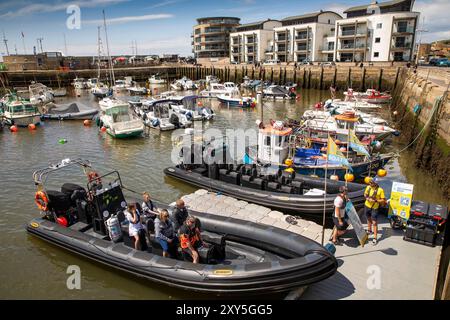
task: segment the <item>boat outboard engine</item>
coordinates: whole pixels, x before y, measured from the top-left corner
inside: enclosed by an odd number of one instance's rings
[[[117,215],[112,215],[109,219],[105,221],[106,226],[107,228],[108,234],[111,240],[116,243],[119,242],[122,238],[122,232],[120,223],[118,218]]]
[[[192,111],[187,111],[185,114],[186,118],[188,121],[192,121],[193,117],[193,115]]]
[[[154,127],[158,127],[160,124],[160,123],[159,119],[155,119],[151,121],[151,125]]]
[[[180,126],[180,122],[179,118],[176,114],[172,113],[169,119],[169,122],[175,126],[177,128],[181,127]]]

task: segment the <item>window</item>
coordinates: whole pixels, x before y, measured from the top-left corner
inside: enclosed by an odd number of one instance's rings
[[[328,24],[331,24],[331,20],[329,18],[328,20]]]
[[[377,29],[382,29],[382,23],[378,23],[377,25]]]
[[[374,57],[377,58],[379,57],[379,52],[374,52]]]
[[[375,43],[380,43],[380,37],[376,37],[378,38],[375,38]]]

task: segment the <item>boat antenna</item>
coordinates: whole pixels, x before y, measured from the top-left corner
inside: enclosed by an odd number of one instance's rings
[[[8,40],[6,38],[4,30],[3,31],[3,40],[6,50],[7,55],[9,56],[9,52],[8,43],[7,45]]]
[[[101,50],[101,26],[98,26],[98,51],[97,66],[98,71],[97,75],[98,77],[98,81],[100,81],[100,68]]]
[[[109,48],[109,44],[107,30],[105,14],[105,12],[106,11],[102,10],[103,14],[104,25],[106,41],[107,51],[109,61],[111,77],[112,82],[114,85],[115,81],[113,66],[112,61],[110,54]]]

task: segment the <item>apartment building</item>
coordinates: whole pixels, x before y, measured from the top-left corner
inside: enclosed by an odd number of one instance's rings
[[[333,61],[334,57],[334,50],[336,21],[343,18],[338,14],[331,11],[322,11],[303,15],[289,17],[281,20],[282,26],[274,28],[274,58],[284,62],[289,62],[318,61]]]
[[[268,19],[268,20],[245,24],[236,28],[236,32],[230,33],[230,59],[232,63],[246,63],[250,64],[264,61],[265,60],[270,59],[273,52],[273,46],[274,28],[283,25],[280,21]]]
[[[415,0],[396,0],[392,1],[380,3],[375,1],[368,5],[357,6],[345,10],[346,18],[341,20],[336,21],[335,48],[335,60],[339,62],[386,61],[412,61],[418,17],[420,13],[411,11]]]
[[[239,26],[240,18],[230,17],[209,17],[207,18],[200,18],[196,20],[198,24],[194,26],[192,38],[193,53],[198,63],[204,64],[222,62],[228,62],[230,54],[230,45],[229,34],[234,31],[237,26]]]

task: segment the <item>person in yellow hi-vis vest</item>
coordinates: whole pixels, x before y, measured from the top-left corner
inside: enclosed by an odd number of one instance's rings
[[[372,234],[372,226],[373,228],[373,244],[376,245],[377,243],[377,219],[380,205],[384,205],[386,202],[384,191],[379,185],[377,178],[372,178],[369,184],[366,188],[364,194],[366,200],[365,203],[365,214],[367,218],[368,224],[368,231],[369,235]]]

